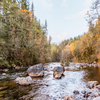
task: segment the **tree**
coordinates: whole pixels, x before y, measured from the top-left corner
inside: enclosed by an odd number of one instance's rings
[[[34,5],[32,1],[31,9],[32,13],[32,17],[34,18]]]

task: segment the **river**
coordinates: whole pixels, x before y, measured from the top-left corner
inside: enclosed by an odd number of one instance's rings
[[[0,87],[4,87],[6,88],[2,91],[0,91],[0,100],[60,100],[67,94],[72,95],[75,99],[76,100],[90,100],[94,99],[92,97],[86,98],[84,98],[82,93],[80,92],[84,90],[89,91],[89,88],[87,86],[87,82],[90,81],[98,81],[100,85],[100,68],[88,67],[80,68],[80,64],[78,63],[70,63],[70,65],[64,68],[67,70],[64,72],[65,76],[60,79],[57,79],[53,78],[53,71],[52,71],[55,66],[61,66],[60,63],[49,63],[44,65],[44,77],[42,78],[33,78],[32,85],[28,86],[21,86],[15,83],[14,81],[16,77],[21,76],[26,76],[26,71],[27,69],[13,71],[7,72],[7,74],[6,76],[2,76],[2,73],[0,73]],[[77,95],[76,96],[73,92],[74,90],[78,90],[80,93]]]

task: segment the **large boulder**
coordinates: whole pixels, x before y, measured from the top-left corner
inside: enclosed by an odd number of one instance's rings
[[[18,77],[15,79],[16,83],[21,84],[19,85],[27,86],[31,84],[32,83],[32,79],[29,75],[28,77]]]
[[[37,64],[39,65],[35,65],[28,68],[27,72],[29,76],[34,77],[40,77],[44,76],[44,69],[43,64]]]
[[[65,68],[63,67],[57,66],[59,67],[55,67],[53,70],[53,76],[57,79],[61,78],[64,74],[63,74],[65,70]]]
[[[98,81],[88,81],[87,85],[90,89],[96,86],[97,84],[98,86]]]

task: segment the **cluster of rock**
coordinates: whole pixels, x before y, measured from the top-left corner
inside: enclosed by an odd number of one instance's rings
[[[6,76],[6,72],[10,71],[8,70],[10,69],[0,69],[0,72],[4,72],[2,74],[2,76]]]
[[[100,84],[99,86],[97,81],[89,81],[87,84],[87,85],[91,90],[94,97],[98,97],[100,100]],[[93,99],[96,100],[98,99]]]
[[[32,78],[30,77],[43,77],[44,75],[44,69],[43,64],[40,64],[32,66],[27,69],[27,74],[30,76],[26,77],[18,77],[15,79],[16,83],[20,84],[21,85],[25,85],[23,86],[30,85],[32,82]],[[58,67],[60,66],[56,67],[53,69],[53,74],[56,79],[60,79],[63,75],[64,77],[64,71],[65,71],[64,67]]]
[[[74,90],[73,92],[76,96],[77,95],[81,93],[85,99],[86,98],[92,97],[93,99],[91,100],[100,100],[100,84],[99,86],[97,81],[89,81],[87,84],[87,85],[89,89],[88,91],[86,90],[84,90],[80,92],[78,90]],[[65,99],[65,100],[69,100],[69,99]],[[71,100],[75,100],[73,99],[71,99]],[[72,96],[71,95],[71,97],[72,97]],[[89,98],[89,100],[90,100],[90,99]]]
[[[94,98],[91,100],[100,100],[100,84],[99,86],[97,81],[89,81],[87,84],[87,85],[90,90],[86,91],[88,90],[84,90],[79,92],[78,90],[74,90],[73,92],[76,96],[77,95],[81,93],[83,96],[83,98],[86,98],[86,100],[90,97]],[[60,100],[76,100],[73,96],[69,95],[67,95],[65,96]],[[92,98],[88,99],[90,100]]]
[[[94,67],[100,67],[100,64],[95,61],[91,64],[85,63],[81,63],[81,66],[85,66]]]

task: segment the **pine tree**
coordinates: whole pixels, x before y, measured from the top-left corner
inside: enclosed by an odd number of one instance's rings
[[[34,18],[34,5],[32,1],[31,9],[32,13],[32,17]]]
[[[47,27],[47,20],[45,20],[45,31],[47,35],[47,30],[48,32]]]

